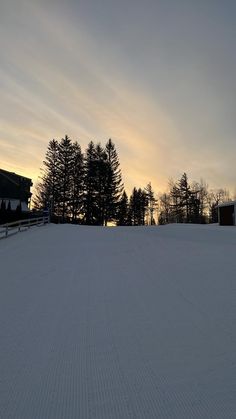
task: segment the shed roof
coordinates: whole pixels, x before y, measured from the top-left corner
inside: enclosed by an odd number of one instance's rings
[[[218,204],[218,207],[223,207],[227,206],[236,205],[236,200],[232,201],[230,201]]]

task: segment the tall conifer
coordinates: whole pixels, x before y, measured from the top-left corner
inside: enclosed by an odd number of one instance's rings
[[[128,198],[126,193],[125,190],[124,190],[118,206],[117,217],[117,225],[120,226],[125,226],[129,224],[128,215]]]
[[[35,208],[39,209],[43,209],[46,207],[50,207],[50,211],[52,216],[56,215],[58,211],[59,203],[59,185],[60,183],[58,169],[58,141],[54,139],[49,141],[48,147],[46,152],[45,159],[43,162],[42,174],[36,187],[33,202]]]
[[[84,206],[84,220],[85,224],[90,225],[94,224],[96,220],[97,211],[96,210],[96,155],[94,142],[90,141],[86,150],[85,155],[85,177],[84,179],[85,183]]]
[[[84,158],[81,149],[80,145],[76,141],[73,145],[73,157],[72,162],[71,179],[70,202],[70,209],[72,220],[72,222],[81,221],[83,212],[84,185]]]
[[[108,168],[107,184],[106,191],[106,212],[105,225],[109,221],[115,221],[117,218],[117,213],[120,199],[122,195],[123,189],[122,177],[121,173],[119,160],[117,152],[114,144],[110,138],[106,144],[106,148],[107,157],[109,165]]]
[[[63,223],[66,219],[66,217],[70,215],[69,210],[71,191],[72,180],[73,160],[73,146],[70,138],[66,134],[64,139],[63,137],[59,143],[58,154],[58,171],[60,180],[59,189],[60,213]]]

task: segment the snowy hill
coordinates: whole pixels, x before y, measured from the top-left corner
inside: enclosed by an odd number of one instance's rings
[[[176,225],[148,228],[105,228],[49,225],[16,235],[0,242],[0,419],[100,419],[215,418],[236,418],[236,412],[236,229],[231,227]]]

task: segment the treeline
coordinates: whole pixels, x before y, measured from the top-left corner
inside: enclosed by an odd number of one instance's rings
[[[42,170],[42,174],[36,188],[33,200],[34,209],[41,210],[48,208],[53,221],[68,222],[90,225],[106,225],[110,223],[118,225],[136,225],[155,224],[154,212],[157,204],[150,182],[146,188],[134,188],[129,199],[124,188],[118,155],[114,144],[110,138],[104,147],[99,143],[90,142],[83,154],[79,142],[74,142],[66,136],[59,141],[53,139],[49,142]]]
[[[99,143],[90,142],[83,153],[79,142],[73,142],[67,135],[59,141],[53,139],[49,142],[42,168],[42,174],[36,187],[33,199],[33,205],[36,210],[48,209],[53,221],[58,222],[69,222],[90,225],[106,225],[110,223],[121,226],[154,225],[158,222],[160,224],[175,223],[213,223],[218,221],[218,204],[230,200],[229,192],[223,189],[209,190],[205,181],[189,182],[186,172],[176,181],[169,181],[169,191],[159,195],[157,200],[150,182],[145,188],[134,188],[129,198],[124,188],[118,155],[115,145],[110,138],[104,147]]]
[[[170,181],[169,186],[169,192],[159,196],[159,216],[158,220],[159,224],[178,223],[216,223],[218,220],[218,205],[223,202],[230,200],[230,196],[228,191],[223,189],[209,190],[205,181],[197,182],[193,182],[190,184],[186,173],[184,173],[178,181]]]

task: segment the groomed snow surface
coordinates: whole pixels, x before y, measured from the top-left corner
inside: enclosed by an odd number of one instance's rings
[[[236,418],[236,227],[175,225],[156,227],[102,228],[65,225],[51,225],[30,230],[0,241],[0,419],[114,419],[201,418],[224,419]]]

